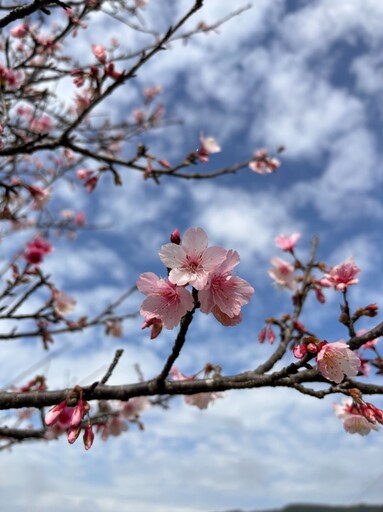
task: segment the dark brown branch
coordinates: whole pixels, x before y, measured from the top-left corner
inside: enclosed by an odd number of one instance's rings
[[[206,392],[213,392],[240,389],[251,389],[265,387],[288,387],[299,390],[299,385],[316,382],[328,387],[325,394],[341,393],[353,388],[358,388],[365,394],[383,394],[383,386],[355,381],[350,379],[336,386],[325,380],[315,369],[302,370],[295,374],[280,378],[281,373],[258,375],[241,374],[233,376],[216,377],[212,379],[189,380],[183,381],[168,381],[158,382],[157,379],[131,384],[115,386],[99,385],[95,388],[91,386],[83,387],[83,397],[87,400],[119,400],[126,401],[130,398],[138,396],[173,395],[187,395]],[[40,408],[57,404],[69,397],[73,389],[66,389],[55,391],[45,391],[22,393],[0,392],[0,409],[18,409],[28,407]]]
[[[63,8],[69,8],[70,6],[60,0],[35,0],[29,4],[24,6],[16,7],[7,15],[0,19],[0,29],[5,27],[14,21],[27,17],[35,12],[40,10],[46,14],[50,15],[50,11],[46,8],[51,7],[55,7],[59,6]]]
[[[171,353],[166,362],[161,372],[158,376],[156,380],[158,387],[161,388],[171,369],[174,363],[178,357],[184,344],[186,340],[186,335],[190,324],[193,318],[194,312],[196,308],[195,306],[192,311],[186,313],[186,314],[182,319],[180,324],[180,328]]]

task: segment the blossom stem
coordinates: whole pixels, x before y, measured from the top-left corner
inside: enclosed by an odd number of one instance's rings
[[[193,318],[194,312],[197,306],[195,302],[193,309],[185,314],[180,323],[180,328],[172,349],[172,351],[167,360],[161,372],[156,379],[156,383],[159,389],[161,388],[171,369],[174,363],[178,357],[186,340],[186,335],[190,324]]]

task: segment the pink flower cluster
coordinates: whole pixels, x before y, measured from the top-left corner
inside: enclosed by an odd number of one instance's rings
[[[361,368],[361,361],[358,355],[351,350],[346,343],[339,341],[331,343],[324,341],[321,342],[313,337],[309,337],[304,339],[302,343],[294,348],[294,355],[299,359],[303,358],[306,354],[316,354],[316,358],[318,370],[325,378],[338,384],[342,382],[345,376],[349,377],[353,377],[357,375]]]
[[[324,277],[322,281],[326,281],[330,286],[334,286],[335,290],[345,292],[348,286],[352,285],[357,284],[359,280],[356,276],[360,271],[360,270],[351,258],[342,263],[330,269],[330,270]]]
[[[335,415],[341,420],[346,431],[352,434],[357,433],[363,436],[367,435],[372,430],[380,430],[380,424],[383,424],[383,411],[374,406],[373,404],[366,402],[360,397],[356,399],[352,398],[348,398],[343,400],[342,404],[334,404],[333,407]]]
[[[275,172],[280,166],[280,161],[275,158],[271,158],[268,153],[267,149],[261,149],[256,151],[253,158],[249,164],[249,168],[253,171],[259,174],[269,174]]]
[[[68,406],[68,400],[64,400],[49,410],[45,417],[45,422],[48,427],[54,426],[60,431],[66,431],[68,441],[71,445],[76,441],[80,434],[82,429],[82,422],[84,418],[88,413],[90,408],[89,404],[83,400],[81,396],[80,396],[75,407]],[[94,435],[92,427],[88,419],[88,423],[84,429],[83,439],[85,448],[87,450],[93,445]]]
[[[38,265],[43,261],[44,256],[52,252],[53,248],[51,244],[46,240],[39,236],[36,236],[32,241],[27,243],[24,255],[24,257],[29,264]]]
[[[217,153],[221,151],[221,147],[219,145],[213,137],[205,137],[201,132],[200,141],[200,146],[198,150],[197,149],[198,158],[201,163],[207,163],[209,160],[209,155],[212,154]]]
[[[203,392],[184,396],[185,403],[192,406],[195,406],[200,409],[207,409],[208,405],[216,400],[220,398],[224,398],[224,394],[220,392]],[[180,381],[195,380],[196,375],[186,376],[180,372],[177,368],[173,367],[171,370],[170,374],[174,381]]]
[[[241,307],[249,302],[255,290],[243,279],[232,275],[233,270],[240,260],[238,253],[218,246],[208,247],[208,238],[203,228],[189,228],[185,233],[182,241],[173,235],[173,240],[181,243],[171,243],[163,245],[159,253],[160,258],[169,271],[168,279],[160,278],[153,273],[149,272],[142,274],[137,281],[137,286],[140,291],[147,296],[141,307],[141,315],[145,317],[144,327],[154,324],[153,319],[157,319],[157,331],[159,319],[165,328],[170,329],[178,325],[184,315],[198,306],[202,312],[206,314],[213,313],[217,320],[225,326],[236,325],[242,320]],[[185,287],[190,284],[195,291],[196,301],[191,294]]]

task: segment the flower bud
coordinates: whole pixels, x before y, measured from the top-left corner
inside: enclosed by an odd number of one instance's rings
[[[88,423],[85,428],[83,439],[84,445],[86,450],[89,450],[91,447],[93,443],[94,439],[94,434],[92,429],[92,425],[89,423]]]

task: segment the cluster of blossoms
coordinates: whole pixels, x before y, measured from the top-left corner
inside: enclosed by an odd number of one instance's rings
[[[54,438],[66,432],[68,441],[71,445],[77,440],[83,428],[83,441],[86,450],[90,449],[93,443],[95,435],[93,431],[93,424],[97,433],[104,442],[110,436],[115,437],[128,430],[128,422],[134,423],[138,425],[140,429],[143,429],[143,424],[140,420],[139,415],[151,406],[150,400],[146,397],[134,397],[123,403],[118,403],[116,408],[112,409],[109,404],[103,401],[99,403],[98,419],[90,420],[90,405],[82,399],[82,391],[80,387],[76,387],[69,398],[52,407],[45,416],[45,425],[51,428],[47,433],[47,438]],[[77,397],[77,403],[74,407],[68,405],[69,400]],[[83,420],[87,416],[87,420]]]
[[[333,408],[336,416],[342,421],[344,428],[347,432],[352,434],[357,433],[363,436],[368,434],[372,430],[380,430],[380,424],[383,424],[383,411],[379,409],[374,405],[363,400],[361,393],[358,389],[354,388],[350,390],[351,397],[343,400],[342,404],[334,404]]]
[[[233,250],[227,250],[222,247],[216,246],[208,247],[208,238],[203,228],[190,228],[185,232],[182,243],[177,229],[171,237],[172,242],[162,246],[158,256],[169,271],[168,279],[160,278],[152,272],[142,273],[137,282],[138,290],[147,296],[142,305],[140,312],[145,318],[144,328],[153,325],[158,332],[160,326],[171,329],[178,325],[184,315],[198,307],[205,314],[212,313],[219,322],[226,326],[236,325],[242,320],[241,307],[249,302],[255,290],[243,279],[232,275],[233,270],[240,260],[238,253]],[[193,287],[192,293],[185,288],[189,285]]]
[[[220,392],[203,392],[184,396],[185,403],[189,405],[194,406],[202,410],[207,409],[208,405],[216,400],[224,397],[224,393]],[[172,367],[170,374],[174,381],[191,381],[195,380],[199,373],[194,374],[190,376],[185,376],[177,367]],[[213,370],[214,372],[214,367],[208,364],[203,371],[206,378]]]
[[[338,384],[346,377],[354,377],[359,373],[361,366],[361,361],[358,355],[351,350],[346,343],[340,341],[329,343],[326,341],[320,341],[313,337],[308,337],[303,339],[302,343],[294,348],[294,354],[299,360],[308,354],[316,355],[316,359],[319,372],[328,380],[332,381]]]
[[[38,265],[43,262],[44,256],[52,252],[53,248],[51,244],[40,236],[36,236],[31,242],[27,242],[26,247],[24,254],[24,257],[28,263],[34,265]]]
[[[90,405],[82,399],[82,393],[81,388],[75,388],[73,392],[78,398],[76,406],[73,407],[68,405],[69,398],[61,402],[49,410],[45,417],[45,424],[49,427],[55,426],[56,430],[56,433],[64,431],[67,433],[67,438],[69,443],[72,444],[76,441],[80,434],[82,429],[82,423],[85,416],[89,414]],[[94,435],[90,421],[88,416],[88,421],[84,429],[83,439],[85,448],[87,450],[93,445]],[[71,398],[75,398],[73,395]]]
[[[280,161],[275,158],[271,158],[268,153],[267,149],[261,149],[256,151],[253,158],[249,164],[249,168],[253,171],[259,174],[269,174],[275,172],[280,166]]]

